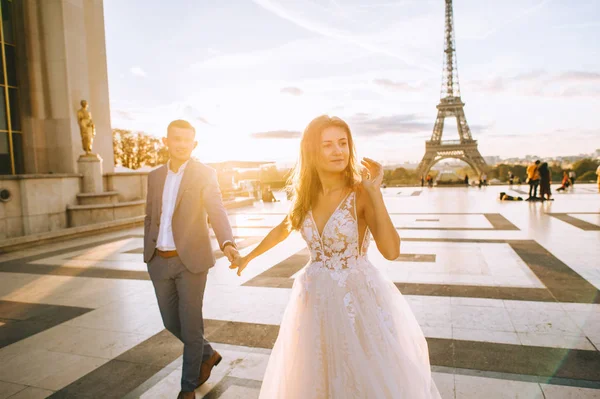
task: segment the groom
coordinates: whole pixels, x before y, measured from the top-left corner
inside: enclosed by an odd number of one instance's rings
[[[239,256],[234,241],[232,231],[222,200],[215,170],[191,158],[191,153],[197,145],[194,126],[184,120],[175,120],[169,124],[163,143],[167,146],[170,158],[167,164],[152,171],[148,177],[148,184],[144,236],[144,257],[156,294],[160,311],[165,327],[184,343],[181,391],[178,398],[194,398],[194,390],[209,378],[212,368],[223,359],[204,337],[202,306],[208,271],[215,263],[207,221],[208,216],[220,247],[230,262]]]

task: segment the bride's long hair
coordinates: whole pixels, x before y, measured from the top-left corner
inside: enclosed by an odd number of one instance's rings
[[[316,201],[319,193],[322,189],[321,181],[317,172],[317,162],[319,158],[321,149],[321,132],[330,127],[339,127],[346,131],[348,140],[349,152],[349,162],[343,173],[348,187],[354,186],[360,179],[360,174],[357,164],[355,148],[351,132],[347,123],[338,117],[331,117],[327,115],[321,115],[310,122],[302,134],[299,159],[288,180],[286,189],[291,193],[293,205],[288,217],[291,228],[295,230],[299,230],[308,212]]]

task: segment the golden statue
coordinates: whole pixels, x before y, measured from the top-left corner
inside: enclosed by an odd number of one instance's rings
[[[96,133],[95,130],[95,126],[92,119],[92,115],[88,108],[88,104],[86,100],[81,100],[81,106],[82,108],[78,110],[77,114],[78,122],[80,129],[83,150],[85,151],[86,155],[91,153],[92,149],[93,140]]]

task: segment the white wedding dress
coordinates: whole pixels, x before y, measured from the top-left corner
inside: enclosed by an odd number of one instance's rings
[[[366,255],[370,240],[368,228],[360,244],[355,204],[355,192],[351,192],[340,204],[327,222],[320,237],[311,211],[306,218],[300,231],[311,253],[311,262],[298,273],[293,286],[290,300],[283,317],[279,334],[269,360],[260,393],[260,399],[384,399],[400,399],[441,398],[431,376],[428,348],[425,338],[407,302],[392,282],[369,262]]]

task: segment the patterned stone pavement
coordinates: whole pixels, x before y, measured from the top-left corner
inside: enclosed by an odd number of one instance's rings
[[[387,273],[409,302],[427,338],[434,377],[444,398],[600,398],[600,197],[594,185],[577,185],[574,191],[557,195],[552,203],[497,202],[498,193],[509,187],[459,188],[385,188],[386,203],[402,239],[402,255],[396,261],[386,261],[372,245],[369,255],[372,262]],[[182,345],[163,328],[152,287],[141,254],[143,228],[139,228],[28,249],[0,256],[0,398],[175,398],[179,388]],[[205,299],[206,334],[225,358],[206,384],[197,390],[196,398],[256,398],[295,275],[309,259],[300,235],[294,233],[286,242],[254,261],[239,278],[221,256],[210,273]],[[282,202],[239,209],[229,215],[239,244],[247,252],[284,216],[290,204],[280,195]],[[525,187],[515,186],[508,194],[520,196]]]

